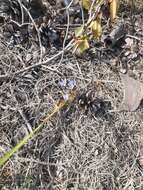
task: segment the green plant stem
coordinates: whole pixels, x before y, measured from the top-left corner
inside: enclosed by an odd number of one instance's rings
[[[43,128],[44,124],[49,121],[49,119],[63,107],[66,103],[67,102],[63,102],[63,103],[58,106],[59,105],[56,105],[51,114],[50,114],[45,118],[41,124],[39,124],[37,128],[36,128],[30,133],[26,136],[14,147],[9,151],[3,155],[0,159],[0,167],[4,165],[10,158],[12,156],[24,145],[42,128]]]

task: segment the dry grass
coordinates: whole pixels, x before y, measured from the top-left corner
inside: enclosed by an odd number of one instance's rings
[[[135,112],[131,113],[125,112],[119,112],[119,107],[121,103],[123,96],[122,86],[119,74],[122,64],[112,65],[117,57],[120,63],[128,62],[128,73],[139,80],[143,80],[142,69],[143,65],[141,51],[142,53],[142,44],[134,39],[134,43],[132,49],[124,49],[116,52],[92,49],[81,57],[76,57],[69,52],[65,53],[62,61],[59,66],[60,58],[53,60],[46,65],[28,71],[10,79],[0,81],[0,156],[2,155],[18,142],[22,137],[29,133],[30,127],[34,128],[45,115],[56,100],[69,90],[67,89],[61,90],[58,84],[59,79],[74,79],[77,84],[77,90],[79,94],[91,90],[95,92],[94,96],[102,98],[105,102],[111,102],[112,107],[107,110],[106,117],[101,115],[96,117],[89,111],[86,115],[84,110],[79,106],[77,98],[68,108],[63,110],[49,122],[45,126],[41,133],[21,149],[4,167],[0,169],[0,189],[17,190],[21,190],[25,189],[30,190],[34,189],[39,190],[113,190],[139,190],[143,189],[143,174],[137,163],[138,158],[141,154],[143,129],[142,119],[143,117],[142,106]],[[8,74],[37,63],[39,59],[39,52],[38,48],[35,44],[31,48],[22,50],[17,46],[12,49],[8,48],[1,32],[0,39],[0,75]],[[142,16],[135,12],[134,17],[136,24],[136,31],[131,35],[143,40],[141,24]],[[58,52],[54,48],[47,51],[42,60],[45,60]],[[137,51],[138,55],[137,59],[128,58],[124,59],[127,51],[133,54]],[[124,21],[128,26],[130,35],[130,12],[127,12],[127,17]],[[31,57],[33,61],[27,61]]]

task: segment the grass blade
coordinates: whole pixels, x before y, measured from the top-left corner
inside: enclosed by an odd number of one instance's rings
[[[74,92],[73,95],[72,93],[69,97],[69,100],[67,101],[62,100],[58,101],[57,105],[56,103],[51,113],[47,115],[47,117],[40,123],[42,124],[37,125],[39,126],[32,131],[34,132],[32,132],[27,135],[14,147],[9,151],[3,155],[0,159],[0,167],[2,167],[10,158],[11,157],[23,146],[36,134],[39,130],[43,128],[44,124],[49,121],[49,119],[53,116],[65,106],[68,102],[72,102],[74,100],[75,96]]]

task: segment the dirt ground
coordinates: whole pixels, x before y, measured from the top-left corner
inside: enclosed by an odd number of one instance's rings
[[[92,42],[90,48],[81,55],[72,54],[72,50],[65,51],[62,55],[63,43],[61,35],[65,35],[67,19],[65,20],[65,9],[61,14],[58,10],[63,8],[58,1],[48,1],[48,6],[46,7],[51,26],[56,33],[39,27],[42,21],[37,20],[42,12],[33,6],[31,13],[36,16],[31,19],[31,23],[37,23],[37,30],[30,28],[29,30],[33,32],[31,37],[26,34],[27,28],[17,26],[17,16],[9,18],[10,13],[5,7],[9,5],[1,6],[4,1],[0,0],[0,14],[1,18],[0,25],[0,157],[14,146],[26,135],[39,124],[52,107],[55,101],[62,97],[66,97],[72,85],[77,90],[77,96],[73,102],[54,116],[50,121],[46,123],[44,128],[16,153],[5,165],[0,168],[0,190],[143,190],[143,103],[135,112],[128,112],[120,111],[120,106],[123,99],[123,83],[122,85],[120,74],[127,74],[137,80],[143,81],[143,1],[122,1],[119,8],[118,17],[116,22],[111,30],[114,30],[120,23],[124,25],[125,31],[124,39],[119,39],[122,43],[117,44],[113,47],[105,47],[102,43]],[[103,22],[105,33],[109,33],[107,21],[106,18]],[[69,26],[69,33],[74,30],[74,23]],[[7,20],[3,22],[3,15]],[[54,59],[48,60],[55,55]],[[71,18],[71,22],[76,18]]]

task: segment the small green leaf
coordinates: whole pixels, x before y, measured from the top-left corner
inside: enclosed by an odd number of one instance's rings
[[[75,29],[75,36],[78,37],[79,37],[83,35],[84,27],[83,25]]]
[[[77,53],[81,54],[86,50],[89,48],[89,44],[87,39],[86,38],[84,39],[78,40],[76,45],[75,50]]]
[[[89,27],[92,31],[93,37],[98,38],[101,36],[102,32],[101,22],[102,14],[101,13],[97,16],[96,20],[92,21],[89,26]]]
[[[68,103],[72,102],[74,99],[76,95],[76,91],[75,93],[74,91],[69,94],[69,98],[68,101],[60,100],[55,104],[51,112],[52,113],[49,113],[43,121],[30,133],[23,138],[17,145],[7,152],[1,157],[0,158],[0,167],[2,167],[10,158],[11,157],[21,148],[37,133],[45,126],[44,124],[48,122],[50,119],[52,117],[59,111]]]
[[[101,24],[96,20],[97,21],[93,21],[92,26],[92,32],[94,37],[97,38],[101,36],[102,31]]]
[[[91,3],[92,5],[91,0],[82,0],[82,6],[85,10],[89,11],[87,10],[90,10],[91,5]]]

